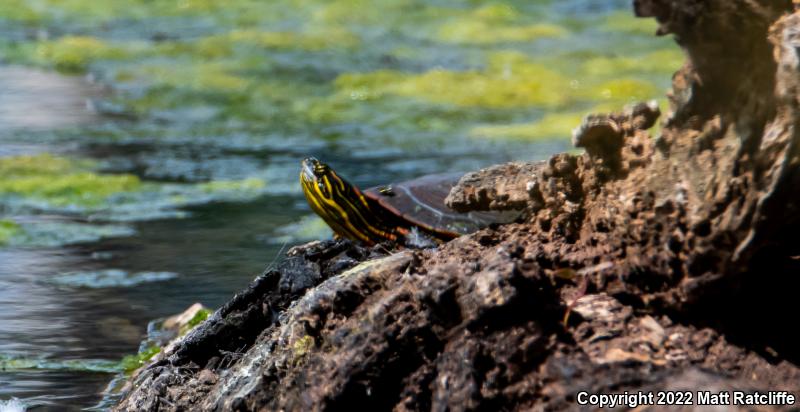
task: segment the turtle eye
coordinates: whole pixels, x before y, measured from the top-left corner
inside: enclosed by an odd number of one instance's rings
[[[314,167],[313,171],[314,173],[318,178],[324,176],[327,172],[327,168],[323,165],[318,164]]]

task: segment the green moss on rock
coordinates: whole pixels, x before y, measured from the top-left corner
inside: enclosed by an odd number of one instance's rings
[[[135,355],[126,355],[120,362],[121,368],[126,374],[130,374],[146,364],[151,359],[161,351],[161,347],[154,345],[146,348]]]
[[[182,336],[184,335],[200,324],[208,318],[213,312],[213,311],[207,308],[201,308],[195,314],[186,324],[181,326],[179,331],[179,335]]]

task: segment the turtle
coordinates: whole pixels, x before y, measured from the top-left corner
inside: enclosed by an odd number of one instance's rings
[[[333,230],[336,236],[361,242],[369,246],[388,241],[415,248],[432,247],[465,234],[470,233],[494,223],[507,223],[514,220],[519,213],[473,211],[465,213],[459,213],[447,207],[444,201],[452,187],[456,184],[463,173],[451,173],[428,175],[411,180],[362,190],[350,183],[326,164],[313,157],[307,157],[301,163],[300,180],[304,194],[312,210],[322,218]]]

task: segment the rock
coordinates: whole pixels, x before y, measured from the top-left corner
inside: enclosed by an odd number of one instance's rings
[[[183,312],[179,314],[171,316],[164,320],[162,327],[165,329],[177,331],[189,324],[190,321],[202,310],[208,310],[201,303],[195,303],[188,308]]]
[[[662,347],[665,337],[665,330],[652,316],[646,316],[640,319],[640,327],[643,331],[642,339],[651,345],[652,348],[656,350]]]
[[[452,188],[445,202],[448,207],[460,212],[495,210],[499,211],[510,210],[520,210],[527,207],[533,195],[529,192],[534,189],[530,185],[534,184],[536,177],[544,166],[543,162],[538,163],[510,163],[494,166],[474,172],[467,173],[460,180],[457,185]]]
[[[240,360],[262,330],[277,320],[279,313],[307,290],[332,275],[334,270],[346,269],[371,256],[380,256],[380,250],[371,251],[346,240],[313,242],[304,248],[297,248],[292,256],[274,270],[270,269],[254,280],[246,290],[239,293],[203,323],[178,340],[166,345],[148,366],[139,370],[134,374],[124,390],[129,396],[115,409],[120,410],[148,410],[154,408],[164,395],[162,389],[182,383],[191,390],[172,390],[171,396],[193,405],[199,394],[206,394],[219,379],[212,376],[229,368]],[[192,371],[192,377],[187,382],[186,371]],[[175,318],[177,326],[179,318],[186,318],[182,314]]]
[[[626,138],[634,137],[653,126],[660,115],[660,111],[656,101],[626,106],[621,113],[601,114],[594,114],[586,116],[579,127],[574,129],[572,135],[573,146],[585,148],[589,159],[593,161],[596,173],[604,179],[624,177],[629,171],[631,166],[639,166],[646,162],[641,159],[637,159],[629,153],[623,153]],[[640,154],[639,145],[635,144],[630,147],[635,154]]]
[[[603,158],[620,157],[619,153],[622,148],[624,140],[624,132],[622,128],[616,120],[607,115],[599,114],[601,115],[590,115],[584,118],[580,126],[574,129],[572,133],[572,140],[574,147],[586,148],[590,156],[595,156]]]
[[[197,374],[197,379],[200,384],[204,386],[209,387],[213,385],[217,382],[219,378],[213,371],[207,369],[203,369]]]
[[[584,296],[577,300],[572,310],[587,320],[605,322],[611,322],[617,320],[620,316],[625,317],[630,315],[629,310],[626,314],[625,306],[620,303],[615,299],[604,294],[597,294]]]
[[[658,366],[662,366],[666,363],[664,360],[654,359],[651,356],[644,354],[626,351],[619,348],[611,348],[602,356],[595,359],[595,362],[602,365],[605,364],[622,362],[623,363],[631,362],[646,363],[650,363]]]

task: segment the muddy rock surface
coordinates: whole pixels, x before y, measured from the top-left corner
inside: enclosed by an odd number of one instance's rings
[[[633,7],[640,16],[658,19],[661,34],[671,34],[687,52],[687,64],[674,76],[670,112],[664,116],[659,137],[646,132],[658,115],[648,103],[616,113],[588,116],[572,138],[587,151],[582,155],[558,154],[544,163],[501,165],[466,175],[447,200],[457,210],[525,210],[517,223],[484,229],[429,250],[392,250],[385,244],[369,250],[345,241],[320,242],[295,249],[284,263],[265,273],[156,362],[139,372],[117,410],[575,410],[577,393],[674,390],[786,390],[800,397],[800,341],[792,332],[800,279],[800,212],[800,17],[790,1],[692,1],[636,0]],[[784,406],[762,406],[758,410],[789,410]]]

